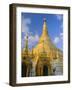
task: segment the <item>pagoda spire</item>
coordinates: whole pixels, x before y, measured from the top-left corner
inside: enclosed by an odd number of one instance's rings
[[[45,17],[43,21],[43,25],[42,36],[46,37],[44,36],[48,36],[48,34],[46,22],[46,18]]]
[[[25,51],[28,55],[28,35],[26,35],[25,47]]]
[[[48,30],[46,22],[46,17],[45,19],[44,17],[43,22],[42,34],[39,40],[40,43],[44,42],[42,43],[46,42],[48,42],[46,41],[50,39],[48,34]]]

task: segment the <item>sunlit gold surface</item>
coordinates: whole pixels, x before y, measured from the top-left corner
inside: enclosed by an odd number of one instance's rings
[[[28,47],[26,43],[26,48],[23,50],[22,51],[22,58],[26,57],[26,60],[22,59],[25,63],[26,62],[27,65],[28,59],[30,63],[30,59],[33,63],[36,71],[36,75],[41,76],[43,75],[43,67],[45,64],[48,68],[48,72],[50,76],[51,75],[53,71],[51,66],[51,62],[52,62],[57,59],[58,60],[63,60],[63,55],[62,51],[57,48],[56,47],[52,42],[50,39],[48,32],[48,28],[46,24],[46,19],[44,19],[43,27],[42,34],[39,39],[39,41],[37,45],[33,48],[32,49],[30,52],[28,49]],[[29,42],[26,41],[27,44]]]

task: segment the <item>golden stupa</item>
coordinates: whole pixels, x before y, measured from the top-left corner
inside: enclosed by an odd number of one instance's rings
[[[42,34],[39,39],[38,44],[31,50],[28,49],[28,35],[26,39],[26,44],[24,49],[22,51],[22,74],[23,78],[25,75],[26,77],[29,76],[44,76],[55,75],[59,75],[63,74],[63,55],[62,51],[57,48],[56,47],[52,42],[50,39],[48,32],[48,28],[46,24],[46,20],[44,17],[44,20]]]

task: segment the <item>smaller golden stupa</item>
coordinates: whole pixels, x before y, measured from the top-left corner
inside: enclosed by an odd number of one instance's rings
[[[57,75],[62,75],[63,73],[63,55],[62,51],[57,48],[56,47],[52,42],[50,39],[48,31],[48,28],[46,24],[46,19],[44,18],[43,28],[42,30],[42,34],[39,39],[38,44],[33,48],[31,49],[33,50],[29,50],[28,45],[28,36],[26,36],[26,43],[25,47],[22,51],[22,77],[37,76],[42,76]]]

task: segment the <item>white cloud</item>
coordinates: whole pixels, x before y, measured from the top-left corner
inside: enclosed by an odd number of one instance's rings
[[[58,28],[63,29],[63,15],[59,14],[57,14],[55,15],[57,19],[60,23],[60,27]]]
[[[29,25],[31,24],[31,19],[29,18],[24,18],[22,21],[22,31],[24,34],[28,34],[30,29]]]
[[[54,39],[54,43],[57,44],[59,41],[59,37],[55,37]]]
[[[30,35],[32,36],[29,36],[29,46],[31,46],[31,47],[35,45],[39,40],[39,38],[38,34],[33,35],[35,36]]]
[[[28,35],[28,45],[30,48],[34,46],[39,40],[39,38],[38,34],[32,35],[32,32],[30,32],[30,26],[29,26],[31,23],[31,19],[29,18],[24,18],[22,21],[22,34],[24,34],[22,38],[22,40],[21,45],[23,49],[25,45],[26,35]]]
[[[38,34],[33,35],[35,36],[31,35],[29,35],[28,38],[28,44],[29,48],[31,48],[39,41],[39,37]],[[25,45],[25,43],[26,37],[25,35],[22,41],[22,49]]]
[[[30,33],[30,29],[31,19],[29,18],[23,18],[22,22],[21,26],[22,24],[21,28],[23,37],[22,35],[21,45],[23,49],[25,42],[25,36],[29,34]]]
[[[55,15],[57,19],[57,20],[61,22],[60,27],[60,29],[63,29],[63,16],[58,14],[59,15]]]
[[[21,41],[21,46],[23,49],[24,46],[24,42],[25,44],[24,40],[25,42],[24,37]]]
[[[60,36],[63,36],[63,33],[60,33]]]
[[[62,19],[62,15],[58,15],[60,14],[56,15],[57,18],[60,22]]]
[[[60,36],[62,40],[63,38],[63,33],[60,33]]]
[[[61,31],[60,35],[55,37],[53,42],[56,44],[58,44],[63,38],[63,33]]]
[[[58,14],[56,15],[55,15],[57,19],[57,20],[61,22],[59,29],[62,31],[63,29],[63,20],[62,22],[63,16]],[[54,39],[54,43],[57,44],[63,39],[63,32],[61,32],[58,37],[57,35]]]

